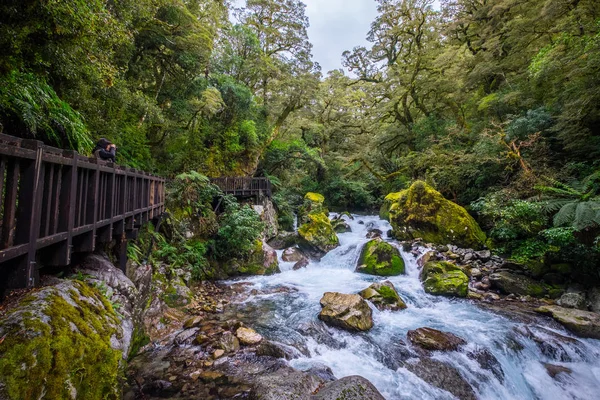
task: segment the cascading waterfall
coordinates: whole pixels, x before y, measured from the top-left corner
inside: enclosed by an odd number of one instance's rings
[[[279,262],[282,273],[266,277],[255,277],[244,280],[260,293],[237,305],[239,315],[246,315],[249,324],[269,339],[281,342],[297,349],[297,357],[289,361],[293,367],[305,370],[316,364],[324,364],[330,367],[337,378],[350,375],[360,375],[370,380],[387,399],[452,399],[452,395],[427,383],[402,366],[413,361],[410,354],[402,353],[400,344],[406,343],[406,332],[423,326],[451,332],[465,339],[469,343],[458,351],[433,353],[432,358],[453,365],[473,388],[478,398],[487,399],[597,399],[600,392],[600,341],[577,338],[549,320],[540,317],[526,323],[483,309],[471,301],[432,296],[425,293],[418,278],[419,270],[414,256],[403,252],[407,270],[405,275],[389,278],[407,304],[409,309],[394,312],[373,310],[374,328],[366,333],[351,333],[325,326],[317,317],[321,309],[319,302],[324,292],[356,293],[382,278],[354,272],[361,248],[368,240],[365,236],[369,228],[376,228],[386,232],[391,226],[375,216],[357,216],[349,222],[353,232],[339,234],[340,246],[329,253],[319,262],[311,262],[308,267],[297,271],[292,270],[293,263]],[[502,372],[498,374],[483,368],[467,354],[486,348],[500,363]],[[560,375],[560,379],[552,378],[545,368],[544,363],[565,367],[573,372]],[[284,291],[270,290],[281,287],[291,288]],[[564,337],[563,341],[556,343],[557,337]],[[396,241],[389,241],[396,246],[401,247]]]

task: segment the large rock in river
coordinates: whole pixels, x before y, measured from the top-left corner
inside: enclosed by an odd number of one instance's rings
[[[574,333],[582,337],[600,339],[600,314],[592,312],[566,308],[558,306],[543,306],[535,310],[538,312],[552,316],[557,321]]]
[[[374,275],[385,276],[393,276],[402,274],[405,270],[404,262],[398,249],[380,238],[376,238],[366,243],[362,250],[356,270],[358,272]]]
[[[328,209],[324,205],[324,196],[318,193],[309,192],[305,195],[303,204],[300,208],[298,212],[298,220],[300,225],[306,223],[310,222],[308,218],[308,214],[321,214],[328,215],[329,213]]]
[[[408,307],[398,294],[393,284],[389,281],[385,281],[383,282],[377,282],[360,292],[359,295],[365,299],[370,301],[380,310],[388,310],[393,311],[405,309]]]
[[[311,397],[312,400],[386,400],[370,381],[360,376],[349,376],[326,384],[320,388],[316,395]]]
[[[298,234],[300,238],[299,244],[303,251],[312,257],[319,259],[331,250],[339,246],[339,240],[336,233],[333,228],[327,215],[323,213],[312,213],[307,216],[308,222],[303,224],[298,230]]]
[[[349,331],[367,331],[373,327],[372,312],[368,304],[361,296],[356,294],[352,295],[333,292],[326,292],[321,299],[320,303],[323,308],[318,318],[330,325],[336,326]]]
[[[45,287],[26,295],[0,322],[0,399],[95,399],[120,398],[120,368],[124,351],[120,321],[110,302],[96,289],[76,280],[66,280],[56,285]]]
[[[446,199],[437,191],[422,181],[416,181],[407,189],[400,192],[389,194],[384,202],[380,215],[388,218],[393,228],[393,235],[399,240],[408,240],[420,238],[427,242],[442,244],[451,243],[464,248],[482,248],[487,238],[477,223],[464,208]]]
[[[439,351],[453,351],[458,350],[458,348],[466,343],[466,341],[459,337],[449,332],[445,332],[430,328],[425,327],[408,331],[407,336],[411,343],[420,347],[426,350]]]
[[[257,240],[249,260],[238,267],[238,272],[247,275],[271,275],[280,272],[277,255],[276,251],[263,241]]]
[[[420,278],[423,283],[424,288],[426,292],[431,294],[449,296],[466,297],[468,293],[468,286],[469,278],[459,267],[449,262],[441,261],[430,261],[425,264],[420,274]]]

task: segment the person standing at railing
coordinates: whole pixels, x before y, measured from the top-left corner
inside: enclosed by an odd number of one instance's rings
[[[94,149],[93,153],[95,157],[105,161],[110,161],[114,163],[116,155],[116,146],[105,138],[101,138],[96,145]]]

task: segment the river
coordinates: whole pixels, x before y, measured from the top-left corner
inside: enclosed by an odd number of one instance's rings
[[[290,361],[292,366],[304,370],[316,364],[324,364],[330,367],[337,378],[352,375],[360,375],[370,380],[387,399],[453,399],[452,395],[423,381],[403,366],[414,361],[414,354],[405,352],[407,331],[422,327],[428,327],[454,333],[469,343],[459,351],[434,353],[431,358],[451,364],[473,388],[477,397],[483,399],[600,399],[600,341],[577,338],[546,318],[535,318],[526,322],[490,311],[469,300],[431,296],[425,293],[418,278],[419,271],[414,254],[402,252],[407,271],[405,275],[389,278],[409,307],[405,310],[380,312],[373,307],[374,328],[367,333],[354,334],[326,326],[316,318],[321,309],[319,301],[325,292],[356,293],[383,278],[360,274],[354,271],[368,228],[377,228],[385,232],[390,229],[389,223],[374,216],[357,216],[348,222],[353,232],[339,234],[340,246],[329,253],[319,262],[311,262],[306,269],[292,271],[292,263],[280,262],[281,274],[243,279],[256,294],[234,306],[238,316],[243,315],[247,323],[267,338],[287,344],[298,350],[295,358]],[[485,348],[493,354],[501,366],[500,374],[485,368],[467,355]],[[545,367],[546,362],[572,371],[552,378]],[[273,291],[282,287],[290,288],[285,291]],[[389,240],[393,244],[402,250],[399,243]]]

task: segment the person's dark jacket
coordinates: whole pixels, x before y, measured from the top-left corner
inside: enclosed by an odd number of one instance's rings
[[[102,160],[108,161],[115,162],[116,151],[114,147],[112,147],[107,152],[106,147],[113,143],[106,139],[102,138],[97,143],[93,153],[96,157]]]

